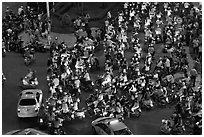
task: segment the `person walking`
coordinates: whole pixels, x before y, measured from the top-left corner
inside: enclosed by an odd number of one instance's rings
[[[195,87],[196,81],[196,79],[198,75],[198,73],[195,67],[191,69],[190,74],[190,79],[193,87]]]

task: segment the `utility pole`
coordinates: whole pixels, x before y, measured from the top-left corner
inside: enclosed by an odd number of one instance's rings
[[[48,33],[49,35],[51,29],[51,25],[50,22],[51,24],[50,19],[50,13],[49,6],[49,2],[46,2],[47,15],[48,23]]]
[[[49,2],[46,2],[47,15],[48,19],[50,18],[49,4]]]
[[[50,13],[49,6],[49,2],[46,2],[47,15],[48,23],[48,36],[47,37],[48,41],[48,45],[50,45],[51,39],[50,33],[51,29],[51,24]]]

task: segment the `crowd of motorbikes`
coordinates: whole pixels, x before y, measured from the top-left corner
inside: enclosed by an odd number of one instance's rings
[[[18,13],[16,15],[8,6],[5,15],[2,22],[3,26],[2,35],[3,40],[2,49],[2,56],[5,57],[7,52],[12,51],[22,54],[24,58],[24,62],[26,66],[33,64],[35,61],[35,57],[34,52],[46,52],[47,50],[46,45],[40,41],[40,37],[43,37],[42,34],[47,31],[48,27],[47,26],[48,21],[41,18],[42,14],[41,11],[34,10],[34,9],[29,6],[25,7],[22,6],[18,9]],[[22,38],[22,36],[19,36],[22,31],[25,31],[27,35],[28,34],[29,38],[28,42],[24,42]]]
[[[105,25],[105,35],[102,36],[105,56],[104,74],[98,76],[95,82],[91,80],[89,74],[91,63],[88,58],[93,56],[94,50],[90,50],[95,48],[88,48],[89,50],[86,54],[86,45],[84,41],[91,38],[78,37],[75,47],[72,49],[67,48],[65,43],[55,44],[54,42],[51,51],[51,57],[48,62],[48,74],[47,79],[51,95],[47,102],[49,105],[48,109],[54,109],[55,114],[59,117],[63,117],[63,120],[72,120],[78,118],[85,118],[86,116],[95,117],[102,117],[106,116],[111,117],[120,117],[124,118],[135,117],[140,117],[142,110],[146,109],[150,110],[157,106],[163,106],[172,105],[183,102],[182,106],[189,103],[188,101],[182,99],[192,97],[199,92],[193,90],[191,78],[189,81],[187,65],[186,54],[182,44],[184,43],[185,39],[182,35],[183,31],[177,29],[181,22],[174,23],[177,25],[167,22],[168,25],[163,28],[166,32],[162,32],[168,35],[165,36],[158,32],[154,35],[145,34],[145,43],[149,45],[147,51],[148,53],[145,59],[142,71],[140,71],[140,65],[142,54],[142,46],[141,41],[137,36],[143,24],[136,24],[134,30],[132,37],[133,50],[136,51],[129,66],[124,55],[125,51],[129,48],[129,44],[127,40],[127,22],[133,20],[128,18],[121,12],[118,22],[119,26],[116,27],[111,25],[118,21],[108,16]],[[160,57],[154,69],[151,68],[155,53],[154,46],[157,43],[164,43],[169,46],[164,47],[164,52],[171,52],[170,56]],[[164,127],[165,123],[169,123],[168,119],[162,121],[161,131],[167,134],[183,134],[185,130],[184,126],[175,122],[172,127]],[[78,105],[80,101],[80,93],[86,91],[92,92],[86,102],[87,107],[80,110],[78,110]],[[153,27],[151,23],[155,17],[150,15],[146,22],[150,22],[150,24],[146,23],[144,28],[151,33]],[[186,77],[176,82],[174,75],[178,72],[182,72]],[[200,104],[199,98],[194,99],[190,103],[196,105],[191,107],[191,109]],[[50,100],[56,100],[52,107]],[[185,108],[181,116],[186,115],[186,111]],[[168,33],[176,31],[175,35]],[[69,99],[64,103],[65,97]],[[112,72],[119,71],[116,75]],[[146,7],[153,6],[147,4]],[[161,20],[158,14],[158,20]],[[156,28],[160,27],[158,23]],[[196,111],[191,113],[193,114],[197,113]],[[146,12],[142,12],[140,13],[147,14]],[[156,5],[153,4],[154,9]],[[117,32],[116,28],[120,30]],[[197,107],[199,111],[201,108]]]
[[[162,133],[167,134],[180,134],[178,135],[184,134],[185,130],[188,130],[187,134],[198,135],[202,134],[202,107],[201,103],[202,97],[200,96],[202,91],[201,92],[201,88],[199,88],[199,90],[194,92],[189,95],[187,95],[183,96],[181,100],[177,102],[176,107],[175,105],[175,110],[170,118],[171,119],[163,119],[162,122],[161,127],[160,129]]]
[[[160,129],[162,133],[169,134],[184,134],[186,128],[192,129],[192,134],[201,134],[202,128],[202,117],[200,113],[202,109],[202,105],[201,85],[198,91],[194,90],[195,82],[189,71],[187,56],[184,46],[188,44],[189,37],[187,37],[187,33],[192,33],[191,39],[199,37],[200,33],[200,12],[191,5],[186,6],[185,3],[163,3],[164,11],[159,11],[159,3],[152,3],[143,2],[139,3],[124,3],[124,9],[118,13],[117,18],[111,16],[111,12],[108,12],[103,32],[97,39],[90,36],[76,36],[77,40],[73,48],[69,48],[64,42],[59,43],[57,38],[51,42],[50,49],[50,56],[48,60],[47,79],[47,83],[50,96],[43,105],[41,113],[39,114],[38,121],[40,127],[48,130],[50,134],[66,134],[64,130],[64,122],[76,119],[82,119],[88,116],[93,118],[104,117],[116,117],[120,118],[141,117],[142,111],[154,109],[156,107],[175,106],[175,111],[170,119],[163,119]],[[44,48],[37,38],[23,48],[22,53],[25,60],[25,65],[29,65],[35,62],[35,51],[44,51]],[[90,71],[95,71],[100,68],[98,59],[94,54],[98,45],[102,45],[104,49],[105,61],[103,74],[99,75],[95,81],[91,80],[90,75]],[[35,88],[38,84],[35,71],[29,70],[29,73],[21,79],[21,84],[22,88]],[[168,53],[168,56],[160,57],[156,62],[156,66],[152,67],[155,59],[155,48],[156,44],[164,44],[163,52]],[[86,100],[86,107],[79,109],[79,105],[81,101],[81,96],[82,92],[90,92],[90,96]],[[134,54],[131,59],[129,64],[124,53],[132,47]],[[76,31],[82,30],[88,32],[90,28],[87,26],[76,27]],[[177,80],[174,74],[180,72],[183,74],[184,78]],[[145,37],[144,44],[138,35],[141,32],[145,32]],[[128,31],[130,23],[133,27],[130,39]],[[194,22],[190,17],[195,14]],[[146,50],[143,45],[148,45]],[[189,12],[193,9],[193,13]],[[146,51],[145,56],[143,51]]]

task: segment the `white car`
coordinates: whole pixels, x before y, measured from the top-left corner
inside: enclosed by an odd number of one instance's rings
[[[31,128],[26,128],[28,129],[19,130],[21,129],[17,130],[13,130],[5,134],[8,135],[48,135],[47,133]]]
[[[18,103],[17,108],[17,115],[19,118],[32,117],[37,117],[42,103],[43,94],[41,90],[39,89],[29,89],[27,90],[23,90],[19,95]]]
[[[92,124],[93,131],[97,134],[102,135],[133,135],[133,134],[130,130],[122,121],[123,120],[117,119],[119,118],[106,117],[102,117],[100,118],[99,118],[93,121]]]

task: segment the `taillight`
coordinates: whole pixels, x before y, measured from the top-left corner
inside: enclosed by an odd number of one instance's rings
[[[18,109],[18,112],[20,112],[20,109]]]

